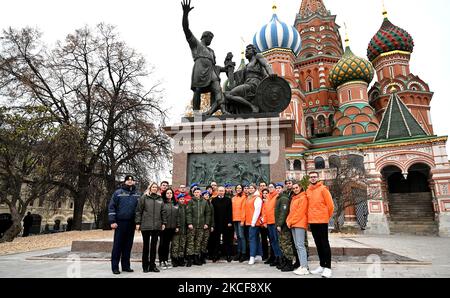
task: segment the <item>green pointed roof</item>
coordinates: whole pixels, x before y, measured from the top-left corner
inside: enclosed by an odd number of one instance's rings
[[[397,94],[398,93],[392,93],[390,100],[384,115],[377,134],[375,138],[375,142],[404,138],[423,136],[427,136],[427,134]]]

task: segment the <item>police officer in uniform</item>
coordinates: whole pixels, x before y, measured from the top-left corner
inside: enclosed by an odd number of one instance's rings
[[[126,176],[125,178],[124,185],[113,194],[109,204],[109,221],[111,228],[115,231],[111,261],[113,274],[120,274],[119,267],[119,262],[121,263],[123,272],[135,272],[131,269],[130,262],[131,252],[133,244],[135,232],[135,212],[138,200],[140,196],[136,190],[134,176]]]

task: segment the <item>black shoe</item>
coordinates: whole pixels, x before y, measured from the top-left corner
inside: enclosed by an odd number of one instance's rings
[[[280,263],[280,257],[276,257],[272,263],[270,265],[271,267],[275,267],[279,265]]]
[[[271,256],[271,257],[267,259],[264,263],[264,264],[269,265],[274,262],[274,260],[275,258]]]
[[[219,260],[219,257],[215,256],[212,258],[212,262],[215,263]]]
[[[201,256],[201,262],[202,264],[206,264],[207,263],[206,258],[207,260],[207,254],[205,253],[204,252]]]
[[[149,271],[151,272],[158,273],[161,271],[157,268],[156,264],[151,266],[150,265],[150,270]]]
[[[179,263],[179,258],[173,258],[172,261],[172,266],[175,268],[179,266],[178,261]]]
[[[282,269],[281,267],[281,272],[291,272],[295,270],[294,267],[293,263],[292,265],[292,260],[287,260],[286,263]]]
[[[227,258],[227,262],[230,263],[231,263],[233,259],[231,258],[233,257],[229,256]]]
[[[194,257],[194,261],[193,264],[197,266],[201,266],[203,265],[202,263],[199,255],[195,255]]]
[[[276,266],[276,268],[280,270],[285,266],[286,262],[286,258],[284,257],[282,257],[280,261],[279,265]]]
[[[193,256],[188,256],[187,259],[186,267],[192,267],[193,263]]]
[[[129,268],[128,269],[124,269],[121,271],[128,273],[132,273],[135,271],[133,269]]]
[[[112,271],[114,275],[118,275],[122,273],[118,270],[114,270]]]
[[[238,261],[239,261],[241,257],[240,254],[236,254],[233,259],[233,261],[237,262]]]
[[[242,263],[246,261],[246,259],[247,259],[245,254],[244,254],[242,255],[241,255],[239,259],[239,263]]]
[[[185,267],[186,265],[186,263],[184,257],[180,257],[179,260],[179,266],[181,267]]]

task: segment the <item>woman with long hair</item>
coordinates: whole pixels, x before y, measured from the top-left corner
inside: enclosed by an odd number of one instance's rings
[[[168,263],[169,257],[170,246],[176,230],[177,226],[177,218],[179,209],[176,202],[174,198],[174,191],[170,188],[162,193],[162,198],[164,202],[164,209],[167,216],[167,224],[165,230],[162,232],[161,237],[159,249],[158,251],[160,267],[164,270],[172,268],[172,264]]]
[[[143,239],[143,245],[142,264],[144,273],[153,272],[160,272],[156,266],[156,254],[158,241],[161,231],[165,230],[167,222],[167,215],[164,207],[164,203],[160,195],[158,195],[158,185],[155,183],[151,183],[143,195],[139,200],[136,210],[135,223],[136,221],[136,229],[141,231]],[[149,257],[149,251],[150,253],[150,260]],[[150,242],[150,237],[151,239],[151,245]]]
[[[245,217],[245,209],[246,195],[244,194],[243,185],[239,184],[235,188],[236,195],[232,199],[232,213],[234,230],[237,241],[237,253],[234,259],[234,261],[244,262],[246,258],[246,240],[244,230],[244,226],[242,223]]]
[[[294,195],[291,201],[290,212],[287,218],[286,222],[288,226],[291,230],[296,249],[298,253],[299,258],[300,266],[294,273],[298,275],[309,275],[308,260],[307,250],[305,245],[305,241],[308,224],[308,199],[306,193],[299,183],[293,183],[293,191]]]
[[[249,229],[249,236],[250,256],[249,265],[253,265],[257,261],[262,261],[262,248],[260,236],[260,228],[263,224],[262,219],[262,206],[263,202],[260,196],[256,194],[257,188],[256,184],[251,184],[248,191],[249,195],[246,201],[245,210],[245,224]]]

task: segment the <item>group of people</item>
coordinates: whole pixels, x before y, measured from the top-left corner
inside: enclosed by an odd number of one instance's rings
[[[309,186],[304,190],[299,182],[288,180],[282,183],[239,185],[234,186],[227,184],[221,187],[214,181],[204,191],[196,184],[192,184],[189,189],[183,184],[175,191],[169,187],[169,182],[151,183],[142,196],[137,193],[133,176],[127,176],[124,185],[114,193],[109,206],[109,219],[112,227],[115,231],[112,258],[112,272],[120,275],[119,262],[123,272],[133,272],[130,266],[130,256],[133,243],[135,230],[141,231],[143,241],[142,265],[144,272],[157,272],[174,267],[202,266],[208,259],[215,263],[223,257],[228,262],[248,262],[249,266],[261,261],[284,272],[293,272],[298,275],[319,274],[327,278],[332,277],[331,264],[331,250],[328,238],[328,225],[334,211],[334,204],[329,190],[319,179],[319,174],[313,171],[309,176]],[[308,264],[308,230],[312,232],[321,264],[317,269],[310,271]],[[156,264],[156,255],[158,251],[159,267]]]

